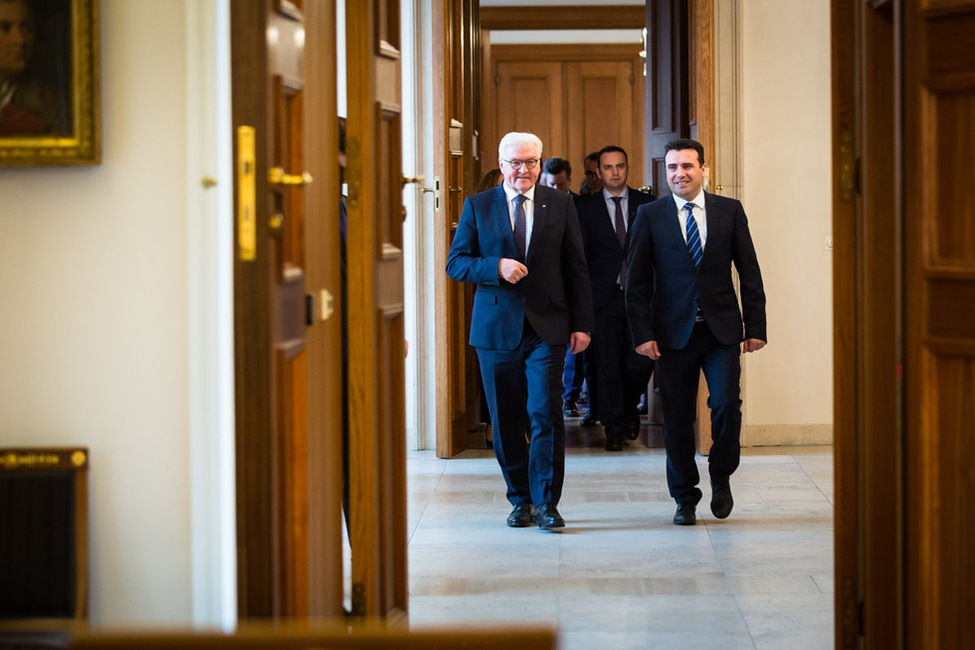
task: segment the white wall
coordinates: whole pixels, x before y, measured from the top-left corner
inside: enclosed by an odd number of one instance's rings
[[[832,254],[824,245],[831,232],[830,88],[829,7],[828,0],[748,0],[741,3],[743,117],[742,158],[743,199],[762,267],[768,301],[769,347],[747,358],[744,378],[746,444],[776,444],[796,442],[832,442]]]
[[[101,51],[103,164],[90,168],[5,168],[0,171],[0,301],[0,446],[84,445],[90,448],[91,538],[91,618],[94,623],[187,623],[191,618],[190,462],[188,372],[187,114],[184,4],[180,2],[101,1]]]

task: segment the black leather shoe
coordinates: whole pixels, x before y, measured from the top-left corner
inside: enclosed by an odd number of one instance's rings
[[[695,504],[688,503],[678,504],[678,506],[672,522],[676,525],[696,525],[696,508]]]
[[[597,415],[591,410],[589,410],[580,422],[580,425],[584,427],[596,426],[598,421]]]
[[[575,404],[571,402],[566,402],[563,408],[563,412],[564,416],[569,417],[579,417],[579,413]]]
[[[710,504],[711,510],[714,516],[719,519],[726,519],[731,513],[733,508],[734,502],[729,484],[719,485],[712,481],[711,484],[712,492],[712,496]]]
[[[607,432],[606,437],[605,449],[608,451],[622,451],[623,447],[623,439],[621,434],[617,433],[611,433]]]
[[[535,509],[534,514],[534,520],[536,525],[542,529],[553,529],[565,527],[565,522],[554,505],[550,504],[544,504]]]
[[[532,506],[530,503],[522,503],[515,506],[507,518],[507,526],[512,527],[529,527],[533,525]]]

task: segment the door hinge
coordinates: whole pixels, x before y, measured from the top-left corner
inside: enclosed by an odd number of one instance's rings
[[[495,75],[494,80],[495,86],[500,86],[500,77],[499,75]]]
[[[841,594],[842,604],[842,620],[841,625],[843,641],[843,647],[855,647],[858,638],[863,635],[864,619],[864,609],[863,602],[857,599],[855,581],[851,578],[844,580]]]
[[[352,585],[351,604],[351,612],[352,616],[365,616],[365,589],[363,583],[355,583]]]

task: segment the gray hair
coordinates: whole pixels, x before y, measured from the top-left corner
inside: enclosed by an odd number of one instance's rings
[[[509,132],[500,141],[498,150],[499,158],[503,158],[504,149],[510,146],[529,145],[534,145],[537,149],[537,155],[540,159],[542,155],[542,141],[535,134],[526,132]]]

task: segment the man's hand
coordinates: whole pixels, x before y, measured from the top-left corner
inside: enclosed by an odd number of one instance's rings
[[[756,352],[766,346],[766,342],[759,339],[750,338],[745,340],[743,346],[743,350],[745,353]]]
[[[590,335],[584,332],[572,332],[570,335],[570,352],[573,354],[577,354],[584,351],[588,346],[591,339]]]
[[[500,277],[512,284],[515,284],[522,279],[528,274],[528,270],[526,266],[517,260],[502,257],[499,263],[498,273]]]
[[[657,342],[654,340],[650,340],[636,347],[636,352],[653,360],[658,360],[661,356]]]

